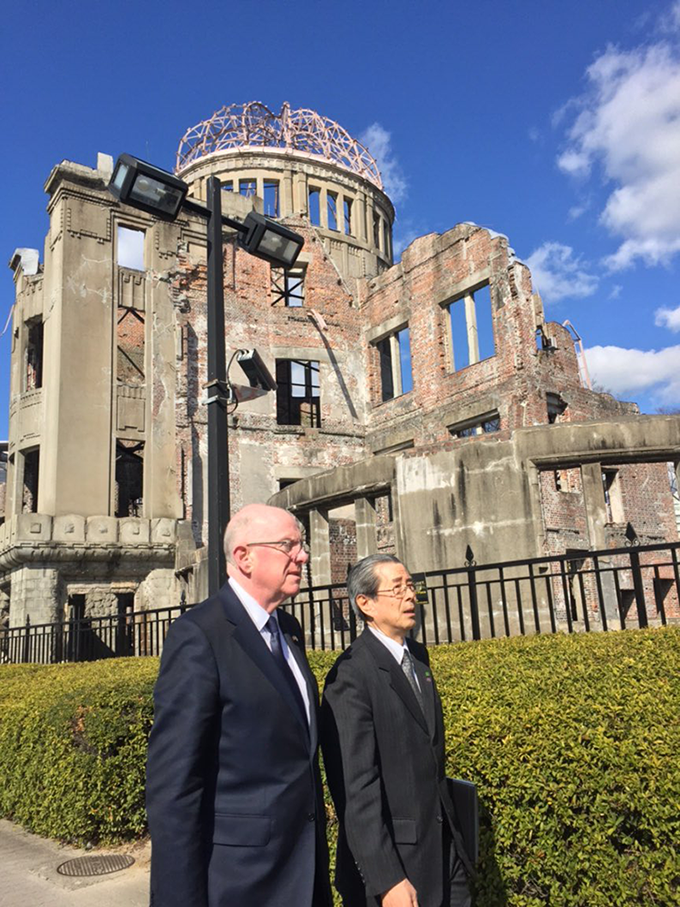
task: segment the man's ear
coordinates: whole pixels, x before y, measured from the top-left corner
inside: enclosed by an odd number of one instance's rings
[[[369,619],[373,619],[374,601],[364,594],[358,594],[355,599],[358,607],[362,614]]]
[[[240,572],[245,575],[250,575],[252,567],[252,557],[250,548],[246,545],[240,544],[233,549],[232,556],[232,561]]]

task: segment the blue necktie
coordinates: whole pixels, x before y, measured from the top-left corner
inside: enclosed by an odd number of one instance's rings
[[[275,661],[280,670],[294,697],[297,706],[304,721],[306,727],[308,723],[306,709],[302,695],[296,679],[293,674],[285,658],[283,651],[279,625],[276,617],[272,615],[265,625],[270,635],[271,647],[271,651]]]

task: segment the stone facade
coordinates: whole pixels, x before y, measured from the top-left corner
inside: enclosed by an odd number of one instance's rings
[[[224,281],[227,355],[255,348],[277,381],[278,390],[230,408],[229,458],[232,510],[248,502],[270,500],[293,508],[305,522],[312,545],[310,583],[342,582],[350,561],[373,550],[396,551],[416,570],[437,569],[461,564],[469,545],[479,563],[619,544],[629,522],[643,541],[677,540],[667,463],[680,461],[680,418],[639,416],[635,407],[584,387],[572,338],[564,327],[546,321],[528,269],[514,257],[506,238],[469,223],[418,238],[392,265],[393,206],[376,182],[319,155],[278,148],[247,148],[200,156],[179,172],[199,201],[211,172],[224,180],[223,213],[241,220],[251,209],[273,213],[306,238],[296,267],[288,275],[245,253],[225,230]],[[5,522],[0,529],[0,591],[13,626],[65,619],[76,607],[83,616],[174,606],[203,598],[207,585],[206,252],[205,223],[191,213],[167,224],[118,203],[107,191],[112,161],[102,154],[95,169],[63,161],[46,181],[50,222],[42,265],[33,250],[19,249],[12,260],[17,293],[14,314]],[[248,383],[236,361],[227,378],[238,385]]]

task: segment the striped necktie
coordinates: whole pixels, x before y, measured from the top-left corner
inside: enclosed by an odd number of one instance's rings
[[[418,686],[415,675],[412,658],[407,648],[405,648],[403,654],[401,665],[402,670],[412,689],[415,695],[421,710],[424,715],[424,703],[421,691]]]

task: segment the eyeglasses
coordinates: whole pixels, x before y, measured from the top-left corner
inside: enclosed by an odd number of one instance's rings
[[[281,540],[265,542],[248,543],[245,547],[253,547],[257,546],[274,548],[284,553],[291,558],[295,558],[302,552],[309,555],[310,551],[309,546],[302,540],[281,539]]]
[[[392,589],[386,590],[380,590],[376,591],[375,595],[389,595],[395,598],[405,598],[408,593],[416,593],[416,585],[412,582],[407,582],[402,585],[395,585]]]

